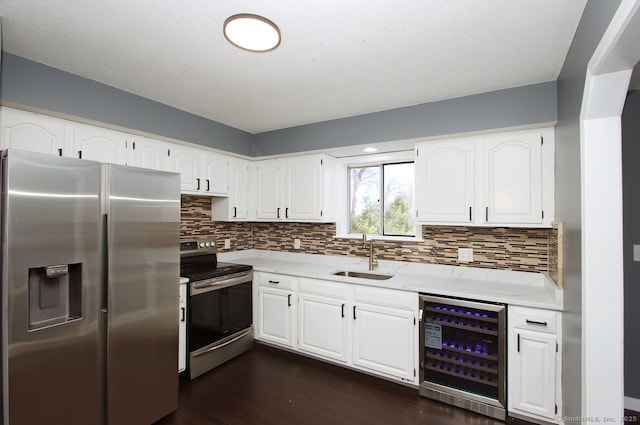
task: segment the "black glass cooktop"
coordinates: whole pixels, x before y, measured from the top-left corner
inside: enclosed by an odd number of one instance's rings
[[[190,282],[198,281],[237,273],[252,270],[252,266],[239,264],[218,262],[216,254],[206,254],[191,257],[181,258],[180,272],[180,276],[189,278]]]

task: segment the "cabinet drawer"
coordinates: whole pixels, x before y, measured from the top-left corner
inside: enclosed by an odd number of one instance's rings
[[[418,304],[418,297],[417,293],[406,291],[356,285],[354,288],[354,301],[382,306],[392,307],[416,311]]]
[[[257,281],[260,286],[265,286],[283,289],[294,289],[295,287],[296,277],[287,275],[274,274],[270,273],[258,272],[254,273],[254,277]]]
[[[298,290],[302,293],[314,294],[338,298],[343,299],[347,298],[349,286],[341,283],[323,280],[303,278],[299,278],[299,283]]]
[[[541,332],[554,333],[554,334],[558,332],[559,320],[559,312],[548,310],[537,309],[512,306],[508,306],[508,312],[509,326],[513,328],[527,329]]]

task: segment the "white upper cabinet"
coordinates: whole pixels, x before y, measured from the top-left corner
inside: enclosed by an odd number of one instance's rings
[[[327,167],[332,158],[325,155],[303,155],[289,158],[257,161],[256,168],[256,218],[266,220],[315,221],[329,220],[327,212],[330,199],[325,194],[330,187],[331,170]]]
[[[418,221],[426,222],[458,223],[467,222],[472,222],[475,191],[475,166],[475,141],[463,139],[437,142],[423,143],[416,150],[417,156],[416,171],[417,187],[421,189],[417,200]]]
[[[169,144],[164,142],[139,136],[129,136],[130,155],[129,164],[138,167],[146,168],[165,171],[171,171],[169,160]]]
[[[230,211],[232,219],[246,219],[250,218],[249,212],[250,206],[250,202],[252,198],[252,187],[250,184],[250,175],[251,165],[249,161],[240,159],[232,159],[229,173],[230,177],[229,188],[229,204],[232,211]]]
[[[201,173],[201,161],[200,152],[195,149],[178,145],[172,145],[170,148],[170,170],[179,173],[181,176],[181,192],[196,193],[201,189],[201,178],[199,177]]]
[[[212,198],[212,219],[219,221],[240,221],[250,219],[250,203],[252,199],[253,187],[249,184],[252,167],[250,161],[237,158],[230,158],[229,161],[228,175],[229,187],[228,197],[216,197]]]
[[[50,117],[3,107],[0,122],[1,126],[0,149],[10,148],[62,156],[73,156],[73,143],[72,138],[73,130],[71,122]]]
[[[281,160],[277,159],[258,161],[256,164],[256,171],[255,175],[256,183],[256,218],[261,219],[281,219],[281,205],[282,179]]]
[[[324,161],[322,155],[313,155],[288,158],[284,161],[284,186],[283,191],[284,197],[285,219],[296,220],[321,220],[323,213],[322,209],[323,199],[323,169]]]
[[[203,176],[202,189],[204,193],[214,195],[227,195],[229,190],[228,179],[229,158],[223,155],[217,154],[211,152],[201,151],[200,155],[202,158],[202,166]]]
[[[127,165],[127,134],[98,127],[81,124],[76,124],[74,130],[74,153],[77,158],[85,159],[114,164]]]
[[[539,132],[500,135],[484,138],[483,143],[483,171],[484,193],[485,221],[489,223],[500,223],[541,224],[543,219],[542,198],[542,169],[541,154],[543,139]]]
[[[181,174],[181,191],[185,193],[207,195],[228,195],[228,167],[229,159],[225,156],[194,148],[178,145],[170,145],[170,170]]]
[[[503,225],[512,226],[550,226],[554,215],[554,130],[550,129],[534,130],[416,143],[417,170],[416,175],[416,215],[419,222],[426,224],[453,224],[487,226]]]

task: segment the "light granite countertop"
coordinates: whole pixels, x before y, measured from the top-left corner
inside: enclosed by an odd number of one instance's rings
[[[426,264],[381,260],[373,273],[393,275],[389,280],[376,280],[332,275],[341,270],[368,272],[368,257],[333,256],[258,250],[245,250],[218,254],[219,261],[252,265],[255,271],[266,272],[380,287],[437,295],[457,297],[529,307],[562,310],[563,302],[562,292],[549,277],[540,273],[508,271],[479,268]]]

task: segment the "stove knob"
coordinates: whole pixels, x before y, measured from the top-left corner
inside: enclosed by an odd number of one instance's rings
[[[206,245],[202,242],[199,244],[200,248],[202,248]]]
[[[210,242],[206,242],[205,245],[207,247],[211,246],[210,245]]]

